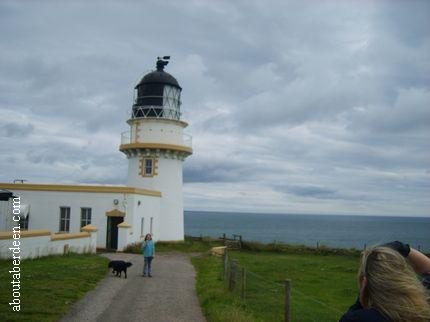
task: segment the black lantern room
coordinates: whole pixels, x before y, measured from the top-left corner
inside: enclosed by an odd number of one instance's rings
[[[144,118],[148,117],[155,118],[166,118],[178,120],[180,119],[180,104],[181,106],[180,95],[182,89],[175,78],[164,70],[164,68],[168,63],[170,56],[164,56],[163,58],[157,57],[156,70],[144,76],[135,88],[135,99],[132,111],[132,118]]]

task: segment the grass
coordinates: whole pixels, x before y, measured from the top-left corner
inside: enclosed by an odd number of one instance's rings
[[[354,255],[331,255],[312,253],[299,254],[269,251],[230,251],[230,257],[251,272],[247,274],[246,289],[247,295],[245,300],[240,299],[238,292],[230,293],[226,290],[226,285],[222,279],[222,260],[207,254],[192,260],[197,272],[197,290],[200,301],[208,321],[283,321],[284,315],[284,279],[292,279],[292,321],[338,321],[340,317],[355,300],[357,295],[356,280],[356,272],[358,267],[359,257]]]
[[[11,308],[8,304],[11,300],[11,275],[8,271],[12,268],[12,264],[11,260],[0,260],[0,288],[2,291],[0,294],[0,321],[55,321],[67,312],[72,304],[85,295],[85,293],[94,288],[98,281],[106,275],[108,259],[93,255],[79,255],[72,254],[65,256],[51,256],[32,260],[28,259],[21,262],[21,312],[13,312]]]
[[[204,254],[191,260],[197,271],[197,282],[196,286],[199,299],[207,320],[211,322],[232,321],[236,322],[245,321],[284,321],[284,282],[287,278],[292,280],[292,320],[301,322],[314,321],[322,322],[327,321],[338,321],[340,317],[355,300],[357,295],[356,280],[356,273],[358,268],[360,251],[355,249],[335,249],[326,247],[322,245],[318,249],[301,245],[290,245],[275,243],[266,244],[258,242],[243,241],[243,251],[230,251],[230,257],[248,270],[246,286],[247,295],[245,301],[240,298],[238,290],[240,286],[232,293],[227,290],[226,283],[222,280],[223,268],[222,259],[207,254],[211,247],[224,245],[221,241],[210,238],[203,238],[202,240],[186,237],[184,242],[156,242],[156,252],[163,252],[174,251],[192,253],[200,252]],[[140,242],[129,247],[125,252],[140,253]]]
[[[202,240],[197,240],[193,238],[186,236],[184,242],[158,242],[155,244],[156,252],[170,252],[172,251],[190,253],[200,253],[209,251],[212,247],[221,246],[224,244],[222,242],[212,238],[207,237],[203,237]],[[141,254],[141,243],[135,243],[128,246],[123,252],[132,253]]]

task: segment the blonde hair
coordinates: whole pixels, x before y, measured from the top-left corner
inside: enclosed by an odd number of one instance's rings
[[[363,296],[363,303],[364,308],[374,308],[392,321],[398,322],[411,321],[430,321],[430,314],[429,295],[404,257],[396,251],[386,247],[374,247],[364,252],[362,258],[359,273],[359,278],[366,277],[367,281]]]

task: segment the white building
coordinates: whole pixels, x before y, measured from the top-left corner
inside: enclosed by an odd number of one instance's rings
[[[0,183],[0,189],[5,189],[20,197],[21,207],[21,229],[34,230],[48,230],[54,233],[66,233],[75,234],[80,232],[81,228],[89,224],[97,228],[97,247],[121,250],[128,244],[140,241],[146,233],[152,233],[155,240],[181,241],[184,237],[183,200],[182,191],[182,163],[186,157],[192,154],[191,137],[182,133],[187,123],[181,120],[180,101],[181,88],[176,79],[164,70],[168,57],[157,60],[156,70],[144,76],[135,88],[135,96],[131,117],[127,122],[131,129],[122,135],[119,150],[127,156],[129,164],[126,186],[104,186],[13,183]],[[12,210],[12,198],[0,198],[0,231],[6,232],[11,230],[14,224]]]

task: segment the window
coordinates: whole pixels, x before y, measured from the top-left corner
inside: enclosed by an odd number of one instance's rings
[[[91,224],[91,217],[92,209],[90,208],[81,208],[81,228],[87,225]]]
[[[154,157],[143,157],[140,159],[139,170],[139,174],[144,177],[152,177],[157,175],[158,169],[158,159]]]
[[[153,173],[153,159],[144,159],[144,175],[147,176],[151,176]]]
[[[25,216],[20,217],[19,226],[20,224],[20,229],[23,230],[28,230],[29,220],[29,214],[26,215],[28,216],[23,217]]]
[[[70,207],[60,207],[60,227],[59,231],[64,232],[69,232],[70,228]]]
[[[150,220],[150,233],[152,236],[153,232],[153,217],[151,217]]]
[[[144,219],[142,216],[141,221],[141,226],[140,235],[143,236],[144,234]]]

